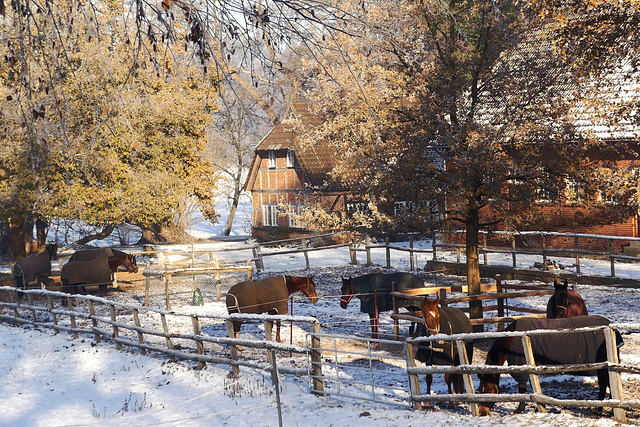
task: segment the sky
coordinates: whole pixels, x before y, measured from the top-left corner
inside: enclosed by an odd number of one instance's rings
[[[269,372],[242,367],[240,378],[234,381],[229,376],[230,368],[226,365],[208,364],[204,370],[189,362],[175,362],[162,355],[144,355],[132,350],[117,350],[112,343],[104,342],[97,344],[89,337],[74,339],[70,335],[0,323],[0,364],[5,368],[0,371],[0,426],[242,426],[277,426],[279,422],[275,391]],[[524,427],[529,426],[618,426],[610,416],[600,417],[579,416],[565,411],[537,414],[530,407],[526,414],[513,415],[507,410],[486,417],[472,417],[464,404],[452,409],[441,406],[421,412],[385,404],[346,398],[312,395],[307,381],[303,378],[283,374],[281,381],[282,420],[284,426],[443,426],[447,425]],[[606,314],[615,322],[636,322],[638,317],[636,309],[640,296],[634,291],[596,287],[579,289],[594,314]],[[339,260],[349,259],[339,250],[311,252],[311,272],[339,274],[358,270]],[[304,270],[304,258],[287,255],[267,258],[265,275]],[[305,308],[322,323],[331,321],[340,313],[334,304],[303,304],[297,315],[306,315]],[[215,238],[221,227],[194,222],[192,232],[201,238]],[[241,209],[233,234],[242,240],[247,218]],[[214,312],[227,312],[222,302],[213,301],[200,308]],[[393,265],[399,270],[407,269],[408,261],[398,256]],[[435,375],[434,393],[444,392],[444,382]],[[608,263],[591,267],[595,273],[608,274]],[[384,250],[374,255],[374,264],[384,265]],[[350,307],[352,316],[360,317],[366,327],[368,320],[354,307]],[[640,272],[632,263],[623,273],[632,276]],[[211,241],[201,246],[208,248],[229,243]],[[633,362],[636,355],[628,353],[625,360]],[[593,305],[596,299],[610,305]],[[390,322],[387,315],[380,322]],[[194,309],[177,307],[177,311]],[[425,248],[430,242],[420,242]],[[615,314],[609,307],[617,307]]]

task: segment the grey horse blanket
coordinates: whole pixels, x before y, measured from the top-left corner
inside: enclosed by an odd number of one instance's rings
[[[25,287],[26,285],[37,281],[39,277],[50,276],[51,274],[51,262],[49,253],[45,251],[39,254],[33,255],[19,259],[14,265],[12,271],[16,284],[16,286]]]
[[[74,252],[68,261],[89,261],[98,258],[105,258],[112,257],[115,255],[113,250],[110,248],[101,248],[95,249],[82,250]]]
[[[95,284],[112,282],[112,273],[108,263],[108,258],[103,257],[85,261],[70,261],[63,266],[61,273],[61,280],[65,283],[70,285],[81,284]]]
[[[400,291],[402,290],[420,288],[424,287],[424,281],[414,274],[408,273],[373,273],[357,277],[351,278],[352,283],[357,297],[361,302],[360,311],[364,313],[373,313],[375,309],[373,293],[376,289],[378,311],[380,312],[393,310],[393,299],[391,295],[392,289],[392,283],[396,282],[396,290]],[[399,303],[404,307],[417,305],[415,303],[402,299]]]
[[[278,277],[272,277],[259,281],[247,281],[238,283],[231,287],[226,296],[226,304],[229,314],[236,313],[249,313],[254,314],[265,313],[273,310],[279,314],[288,314],[288,301],[289,293],[286,284],[286,279],[283,275]]]
[[[537,365],[551,365],[578,364],[602,362],[607,360],[605,339],[603,331],[568,333],[549,335],[535,335],[530,337],[535,361]],[[539,318],[521,318],[511,323],[505,330],[525,331],[539,329],[571,329],[605,325],[609,325],[610,321],[605,317],[594,315],[592,316],[580,316],[568,318],[553,319]],[[526,361],[523,350],[522,339],[514,338],[510,348],[507,360],[509,365],[524,365]],[[621,335],[616,330],[616,340],[619,348],[623,342]],[[582,372],[583,375],[595,375],[595,372]]]
[[[444,341],[435,343],[420,342],[416,352],[416,359],[428,365],[459,365],[459,360],[457,348],[454,341]],[[459,309],[452,307],[440,307],[440,333],[450,335],[461,333],[472,333],[473,331],[469,318]],[[466,343],[467,356],[471,364],[473,354],[473,342]],[[417,333],[418,336],[427,336],[428,332],[423,322],[418,326]]]

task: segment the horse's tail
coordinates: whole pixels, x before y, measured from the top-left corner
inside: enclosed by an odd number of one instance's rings
[[[17,264],[14,264],[12,274],[14,278],[15,282],[15,286],[18,288],[25,288],[24,271],[22,267],[19,263],[15,263]]]

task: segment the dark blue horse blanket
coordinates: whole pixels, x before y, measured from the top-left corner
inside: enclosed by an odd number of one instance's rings
[[[37,281],[41,277],[51,276],[51,262],[49,253],[45,251],[39,254],[33,255],[19,259],[14,265],[12,271],[17,287],[26,287],[26,285]]]
[[[110,248],[99,248],[97,249],[92,249],[76,251],[69,259],[69,261],[88,261],[93,260],[97,258],[106,258],[115,256],[115,251]]]
[[[377,297],[377,308],[378,312],[388,311],[393,310],[392,283],[395,282],[397,291],[419,288],[425,287],[424,281],[414,274],[408,273],[372,273],[367,275],[351,278],[351,280],[357,297],[361,302],[360,311],[364,313],[374,313],[376,308],[374,302],[373,293],[376,289]],[[404,307],[417,306],[417,304],[407,300],[400,299],[398,302],[399,306]]]
[[[103,257],[85,261],[68,261],[63,267],[61,273],[61,279],[64,285],[91,284],[101,284],[108,283],[113,281],[112,272],[109,266],[108,258]]]
[[[443,341],[441,342],[423,342],[419,343],[416,353],[416,359],[428,365],[459,365],[458,351],[454,341]],[[452,307],[440,307],[440,329],[439,333],[449,335],[464,333],[472,333],[473,330],[469,319],[462,310]],[[465,343],[469,363],[471,363],[473,355],[473,341]],[[424,323],[418,325],[417,336],[427,336],[429,335]]]
[[[604,330],[599,331],[567,333],[548,335],[534,335],[530,336],[532,348],[536,365],[554,365],[594,363],[606,361],[607,357]],[[553,319],[539,318],[521,318],[511,323],[505,330],[512,331],[526,331],[538,329],[570,329],[609,325],[610,321],[605,317],[594,315],[592,316],[580,316],[568,318]],[[526,364],[521,338],[514,338],[509,350],[507,361],[509,365],[521,365]],[[615,330],[617,346],[622,346],[623,342],[621,335]],[[527,381],[527,375],[522,373],[522,378],[518,378],[514,375],[517,381],[522,382]],[[596,375],[592,371],[580,373],[584,375]]]

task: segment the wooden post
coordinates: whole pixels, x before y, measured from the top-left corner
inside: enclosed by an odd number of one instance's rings
[[[251,266],[251,259],[247,260],[247,280],[250,281],[251,281],[252,277],[252,272],[253,268]]]
[[[398,339],[399,333],[399,321],[396,317],[393,320],[393,327],[394,339]],[[392,295],[392,304],[393,314],[398,314],[398,303],[396,295]],[[396,292],[396,282],[392,280],[392,292]]]
[[[432,232],[432,248],[433,254],[432,259],[435,260],[437,259],[437,233],[434,229]]]
[[[310,269],[309,257],[307,249],[308,249],[308,239],[303,238],[302,241],[302,249],[305,259],[306,270]]]
[[[527,364],[531,366],[536,366],[535,360],[533,355],[530,337],[527,334],[522,337],[523,350]],[[529,378],[533,393],[542,394],[541,388],[538,375],[534,373],[529,374]],[[538,403],[537,408],[538,412],[542,413],[546,413],[547,411],[544,405]]]
[[[119,329],[117,325],[115,324],[116,322],[116,312],[115,307],[113,304],[109,304],[111,319],[113,323],[112,325],[113,331],[113,335],[114,339],[119,337]],[[121,349],[121,344],[117,341],[116,346],[117,349]]]
[[[543,266],[543,270],[548,270],[547,261],[547,254],[546,241],[546,237],[544,233],[542,235],[542,254]]]
[[[454,239],[456,246],[456,257],[457,263],[460,263],[461,261],[461,251],[458,245],[459,245],[459,233],[456,232],[454,235],[455,235],[455,241]]]
[[[461,340],[456,340],[455,343],[458,352],[460,364],[465,365],[469,365],[469,361],[466,349],[465,342]],[[474,394],[474,390],[473,379],[471,373],[462,373],[465,389],[466,394]],[[470,402],[470,406],[471,412],[473,416],[479,416],[478,408],[478,404],[475,402]]]
[[[371,252],[370,246],[371,244],[371,239],[369,235],[365,235],[365,243],[366,255],[367,261],[366,266],[370,266],[372,265]]]
[[[411,343],[405,342],[404,346],[405,356],[407,367],[407,372],[411,368],[416,366],[414,355],[413,346]],[[420,395],[420,388],[419,377],[414,374],[408,374],[409,386],[411,397]],[[422,402],[416,401],[412,401],[412,405],[414,409],[419,411],[423,410],[423,406]]]
[[[577,235],[574,237],[575,243],[575,247],[576,267],[576,274],[581,274],[580,269],[580,263],[579,244],[579,238]]]
[[[410,271],[413,271],[415,267],[414,254],[414,250],[413,252],[414,246],[414,236],[410,236],[410,243],[409,245],[410,249],[409,253],[410,263]]]
[[[347,234],[348,242],[349,244],[350,262],[353,266],[357,264],[356,245],[356,240],[355,235],[349,234]]]
[[[615,266],[614,247],[614,240],[612,239],[610,239],[610,259],[611,273],[611,277],[615,277]]]
[[[324,387],[322,369],[322,355],[320,349],[320,339],[317,335],[321,333],[319,321],[312,323],[311,347],[311,370],[313,389],[313,393],[318,394],[324,394]]]
[[[150,293],[150,276],[146,276],[145,295],[145,306],[149,307]]]
[[[273,321],[267,320],[264,321],[265,333],[265,339],[269,341],[273,341]]]
[[[58,325],[57,318],[57,314],[53,312],[54,308],[52,296],[49,294],[47,294],[47,299],[49,307],[49,311],[51,315],[53,324],[54,324],[54,333],[56,334],[59,332],[57,327]],[[0,313],[2,313],[2,309],[0,307]]]
[[[497,300],[497,317],[504,317],[504,312],[505,300],[500,296]],[[503,291],[501,280],[501,275],[497,274],[495,277],[496,283],[496,292],[500,295]],[[505,325],[502,323],[498,323],[498,331],[504,330]]]
[[[169,286],[171,279],[171,274],[166,273],[162,276],[164,277],[165,291],[165,299],[166,307],[167,311],[171,311],[170,297]]]
[[[32,308],[31,309],[32,319],[34,324],[34,326],[37,321],[37,317],[36,310]],[[31,293],[27,293],[27,297],[28,303],[30,307],[33,307],[33,298]]]
[[[486,265],[488,264],[487,245],[487,234],[485,233],[482,234],[483,242],[483,255],[484,265]]]
[[[101,338],[100,334],[97,330],[98,323],[95,317],[95,305],[92,299],[88,301],[89,303],[90,315],[92,319],[92,323],[94,331],[94,335],[96,343],[100,343],[101,342]]]
[[[76,322],[75,315],[71,314],[70,315],[70,321],[73,332],[74,339],[78,339],[78,334],[76,330]],[[70,312],[73,312],[73,305],[72,298],[67,297],[67,307]]]
[[[390,243],[390,238],[386,236],[385,240],[386,260],[386,268],[389,269],[391,268]]]
[[[440,288],[439,292],[440,298],[440,303],[441,307],[447,307],[446,294],[446,289],[444,288]]]
[[[166,316],[164,313],[160,313],[162,326],[163,326],[163,330],[166,336],[166,340],[167,346],[170,350],[174,349],[174,347],[171,339],[169,335],[168,324],[167,326]]]
[[[135,325],[139,328],[142,328],[141,323],[139,317],[139,311],[137,308],[133,308],[133,313]],[[144,344],[144,340],[143,333],[139,330],[137,331],[138,339],[140,344]],[[141,352],[143,355],[146,354],[146,350],[142,348],[141,347]]]
[[[261,253],[261,249],[260,244],[256,243],[252,250],[253,250],[254,257],[256,265],[256,269],[258,273],[264,269],[263,258]]]
[[[193,316],[192,321],[194,333],[195,336],[201,336],[201,329],[198,316]],[[199,339],[195,339],[198,354],[205,355],[204,345],[203,341]],[[206,362],[200,361],[198,366],[202,369],[206,367]]]
[[[604,329],[607,353],[607,361],[610,363],[615,364],[619,363],[618,356],[618,351],[615,332],[609,327]],[[621,377],[620,373],[612,370],[608,370],[611,399],[622,401],[623,399],[623,391]],[[626,414],[624,408],[613,408],[614,418],[621,423],[626,423]]]
[[[239,360],[238,359],[238,350],[236,344],[229,344],[230,352],[230,358],[235,361]],[[233,323],[231,320],[226,320],[227,334],[229,338],[235,338]],[[237,378],[240,373],[239,369],[239,365],[235,364],[232,364],[232,377]]]
[[[512,250],[512,267],[515,268],[516,268],[516,245],[515,236],[511,238]]]

